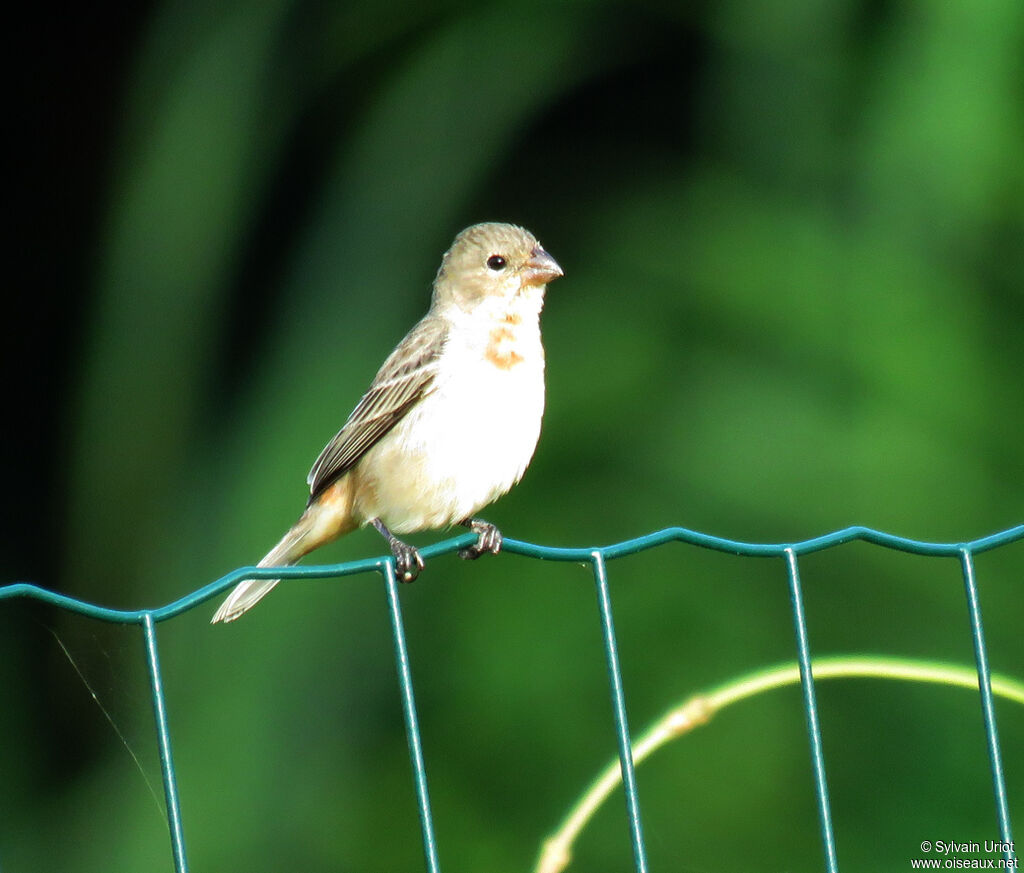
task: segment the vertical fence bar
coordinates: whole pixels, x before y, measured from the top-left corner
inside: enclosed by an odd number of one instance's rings
[[[627,720],[622,681],[610,597],[605,560],[601,551],[593,551],[592,556],[600,616],[616,726],[621,771],[635,865],[637,873],[648,873],[646,851],[643,837],[631,743]]]
[[[418,718],[414,699],[410,665],[398,594],[398,586],[392,560],[384,563],[383,572],[385,579],[403,709],[409,751],[414,777],[427,873],[439,873],[440,869],[431,812]]]
[[[176,873],[187,873],[188,868],[184,842],[183,831],[171,745],[153,617],[148,611],[142,617],[142,621],[157,735],[174,866]]]
[[[981,611],[972,555],[965,547],[959,552],[964,581],[977,669],[982,711],[995,799],[1000,838],[1004,844],[1012,845],[1012,835],[1003,767],[997,729],[987,652],[983,631]],[[1012,849],[1008,849],[1002,854],[1009,863],[1016,856]]]
[[[785,552],[798,653],[798,657],[807,726],[809,736],[819,813],[819,824],[824,846],[826,869],[829,873],[838,873],[838,868],[820,728],[819,724],[803,600],[796,554],[792,548],[787,548]]]

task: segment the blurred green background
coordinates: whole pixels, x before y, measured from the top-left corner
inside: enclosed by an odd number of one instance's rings
[[[486,514],[510,536],[553,545],[594,546],[675,524],[743,540],[798,540],[856,522],[923,539],[961,541],[1023,522],[1024,444],[1024,7],[1016,0],[985,3],[785,2],[228,2],[183,2],[20,13],[13,27],[14,240],[8,286],[8,412],[2,581],[33,581],[106,606],[158,606],[260,557],[304,506],[304,475],[392,346],[424,311],[439,257],[459,228],[480,220],[510,220],[531,228],[567,271],[547,295],[548,405],[539,451],[523,483]],[[210,627],[213,602],[158,628],[189,854],[194,871],[416,871],[423,863],[381,581],[368,576],[287,584],[237,625]],[[507,557],[470,564],[442,557],[402,594],[443,870],[525,871],[569,804],[616,749],[589,571]],[[171,870],[140,635],[24,602],[0,607],[0,868],[5,872]],[[978,700],[964,691],[846,681],[818,689],[841,868],[904,871],[921,841],[997,837]],[[644,764],[638,777],[652,871],[820,870],[822,863],[802,709],[795,689],[742,706]],[[795,653],[783,564],[671,546],[610,565],[630,721],[637,732],[680,697]],[[958,565],[854,544],[801,562],[813,653],[869,652],[973,662]],[[977,559],[992,669],[1024,677],[1024,543]],[[629,870],[630,850],[619,796],[583,836],[574,870]],[[1024,828],[1024,712],[997,705],[1012,814]],[[380,538],[361,531],[317,554],[325,562],[380,554]]]

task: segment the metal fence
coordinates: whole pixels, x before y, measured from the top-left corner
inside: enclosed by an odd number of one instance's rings
[[[799,568],[799,557],[856,540],[919,555],[957,559],[961,567],[974,650],[999,837],[1004,844],[1012,845],[1012,834],[973,556],[1024,538],[1024,524],[968,543],[925,543],[862,527],[851,527],[802,542],[783,544],[743,543],[676,527],[599,548],[555,548],[505,538],[503,550],[535,559],[589,564],[593,571],[625,797],[627,818],[636,873],[645,873],[648,869],[612,610],[608,562],[674,541],[737,555],[776,559],[787,575],[817,804],[825,870],[834,873],[839,870],[832,822],[824,751],[819,723]],[[105,608],[22,582],[0,587],[0,600],[30,597],[102,621],[141,626],[148,669],[175,873],[186,873],[188,866],[155,625],[184,613],[248,578],[328,578],[377,571],[385,580],[409,751],[420,817],[427,873],[440,873],[408,653],[392,557],[382,557],[332,565],[279,568],[242,567],[170,604],[154,609],[129,611]],[[475,541],[475,534],[465,534],[420,550],[425,559],[452,552]],[[1003,853],[1007,863],[1017,863],[1011,848]]]

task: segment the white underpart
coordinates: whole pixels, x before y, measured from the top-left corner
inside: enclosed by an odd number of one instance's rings
[[[356,507],[361,523],[379,516],[395,534],[442,527],[465,520],[508,491],[523,475],[533,455],[538,440],[544,408],[544,356],[538,320],[543,303],[543,288],[525,287],[513,298],[490,297],[469,315],[454,307],[449,314],[450,332],[431,393],[403,418],[360,462],[360,475],[373,483],[372,495]],[[495,329],[503,331],[498,353],[501,357],[518,356],[515,363],[503,369],[487,358],[487,351]]]

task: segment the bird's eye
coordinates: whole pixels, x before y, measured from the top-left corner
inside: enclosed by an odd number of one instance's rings
[[[500,255],[491,255],[486,262],[488,268],[494,271],[500,271],[504,269],[506,265],[506,259]]]

